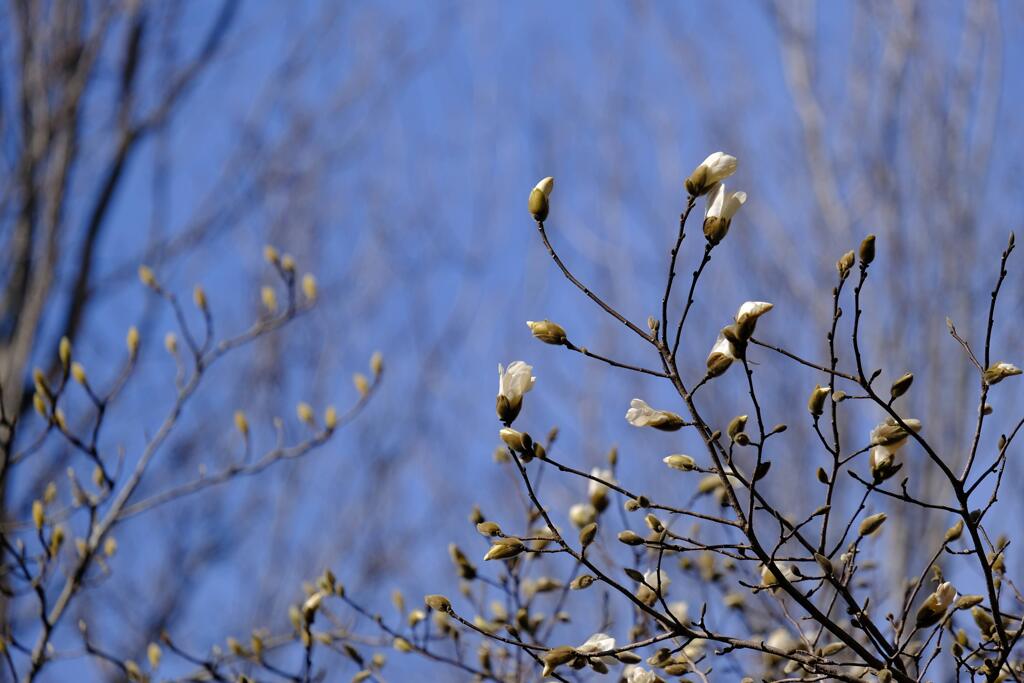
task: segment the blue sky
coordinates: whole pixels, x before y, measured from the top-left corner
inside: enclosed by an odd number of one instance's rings
[[[777,303],[762,334],[823,358],[821,313],[827,305],[831,264],[867,232],[879,233],[879,282],[868,294],[884,377],[930,372],[933,346],[960,364],[959,349],[943,336],[946,314],[976,331],[998,252],[1020,215],[1021,6],[984,2],[974,19],[957,3],[928,3],[903,42],[892,38],[905,26],[888,3],[794,3],[784,10],[812,27],[810,80],[823,118],[822,146],[832,158],[846,218],[834,224],[817,200],[805,114],[787,73],[779,18],[763,3],[373,3],[344,9],[313,2],[245,4],[219,62],[200,82],[164,138],[143,148],[116,200],[115,219],[101,249],[100,270],[109,276],[111,299],[93,316],[81,352],[96,365],[150,309],[132,280],[135,266],[158,234],[178,234],[227,205],[235,210],[197,250],[145,256],[184,298],[194,282],[203,282],[224,329],[238,329],[257,307],[264,242],[292,252],[321,280],[323,307],[282,336],[284,370],[249,387],[246,375],[262,368],[256,352],[227,363],[186,418],[186,431],[224,424],[213,451],[231,450],[230,413],[240,406],[263,419],[255,433],[268,444],[270,415],[290,417],[298,399],[344,404],[354,398],[349,379],[380,348],[389,367],[382,391],[358,424],[302,463],[272,470],[213,502],[129,524],[122,548],[139,547],[114,567],[145,587],[147,544],[186,523],[197,539],[212,538],[243,523],[246,531],[193,586],[180,623],[191,645],[202,650],[231,630],[284,622],[284,607],[327,565],[363,581],[367,600],[384,610],[390,589],[400,585],[413,603],[425,592],[457,593],[445,547],[453,540],[482,553],[485,547],[465,520],[473,502],[510,519],[519,502],[505,472],[493,464],[495,366],[522,358],[535,365],[538,382],[521,420],[535,434],[560,426],[559,453],[588,469],[618,443],[630,478],[668,495],[659,460],[667,453],[697,450],[695,441],[632,431],[620,417],[633,396],[669,403],[670,387],[616,373],[530,339],[524,320],[550,318],[563,324],[576,342],[632,362],[655,361],[559,276],[540,244],[525,208],[528,191],[543,175],[557,178],[549,227],[556,247],[577,273],[638,323],[656,312],[687,173],[709,152],[724,148],[741,159],[734,183],[751,197],[711,265],[683,349],[698,368],[717,330],[746,298]],[[155,428],[171,367],[158,348],[169,318],[150,312],[146,361],[111,439],[133,449]],[[807,431],[802,402],[818,377],[759,357],[777,417]],[[739,377],[726,377],[707,409],[719,420],[745,410]],[[581,497],[584,485],[551,477],[552,505],[564,508]],[[1010,279],[1001,315],[1020,319],[1020,273]],[[358,574],[371,552],[416,560]],[[888,88],[886,63],[909,44],[916,50]],[[942,367],[932,376],[953,392],[968,392],[968,382]],[[774,471],[809,480],[814,469],[795,457]],[[684,244],[683,277],[699,259],[699,239]],[[934,216],[937,194],[970,213]],[[851,423],[866,432],[880,416],[856,410]],[[154,485],[182,477],[170,459]],[[975,44],[963,36],[973,19],[986,26]],[[961,159],[948,180],[934,160]],[[153,182],[161,158],[171,166],[165,185]],[[909,409],[933,414],[925,396],[912,398]],[[208,7],[196,6],[189,20],[205,26]],[[257,585],[267,604],[244,604]],[[960,426],[946,424],[948,443],[958,443]],[[130,641],[115,618],[110,639]],[[786,448],[802,452],[808,442],[794,435]],[[340,667],[330,680],[347,680],[352,671]],[[372,520],[350,517],[370,504]],[[883,168],[896,180],[878,187]],[[967,87],[962,114],[954,96]]]

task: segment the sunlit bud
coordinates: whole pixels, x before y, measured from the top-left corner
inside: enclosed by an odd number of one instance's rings
[[[686,424],[683,418],[677,414],[672,412],[654,409],[644,401],[638,398],[633,398],[627,411],[625,418],[630,424],[636,427],[651,427],[664,431],[677,431]]]
[[[383,354],[379,351],[375,351],[372,355],[370,361],[370,368],[372,373],[375,377],[380,375],[383,370]]]
[[[875,259],[875,234],[869,234],[862,242],[859,249],[859,255],[862,265],[867,266]]]
[[[829,391],[828,387],[824,387],[817,385],[812,391],[808,401],[808,410],[813,416],[818,417],[822,415],[825,401],[828,397]]]
[[[718,244],[727,234],[733,217],[746,200],[747,196],[745,192],[728,192],[723,182],[719,183],[710,189],[707,198],[703,228],[706,239],[712,245]]]
[[[981,604],[985,598],[981,595],[965,595],[957,600],[954,607],[958,610],[966,610]]]
[[[48,413],[46,403],[43,397],[38,393],[33,394],[33,403],[34,407],[38,414],[44,417],[48,417]]]
[[[445,596],[437,594],[433,594],[425,596],[424,601],[428,607],[438,612],[446,613],[451,611],[451,603]]]
[[[896,380],[895,380],[891,387],[891,398],[894,399],[904,394],[910,387],[915,376],[911,373],[906,373]]]
[[[592,543],[596,536],[598,525],[594,522],[592,522],[581,529],[579,535],[579,541],[582,547],[587,547]]]
[[[955,589],[950,583],[946,582],[940,585],[935,592],[928,596],[917,612],[914,625],[918,628],[928,628],[938,623],[943,617],[957,595]]]
[[[206,311],[208,303],[205,291],[201,285],[196,285],[193,290],[193,299],[196,307],[202,311]]]
[[[554,181],[552,177],[546,177],[537,183],[537,185],[531,191],[528,202],[528,208],[530,212],[537,221],[544,221],[548,215],[549,207],[549,198],[553,187]]]
[[[502,441],[512,450],[517,453],[524,453],[532,449],[532,439],[529,435],[510,428],[504,428],[499,431],[499,435]]]
[[[869,536],[880,528],[887,518],[886,513],[879,513],[865,518],[859,526],[859,534],[862,536]]]
[[[105,556],[109,558],[116,554],[118,545],[116,540],[113,536],[108,536],[105,540],[103,550]]]
[[[140,265],[138,269],[138,275],[141,282],[146,286],[152,288],[157,287],[157,282],[154,273],[151,268],[145,265]]]
[[[724,334],[720,333],[706,360],[707,372],[709,377],[716,377],[722,375],[730,366],[736,358],[736,350],[732,342],[728,340]]]
[[[413,649],[412,645],[405,639],[401,637],[396,637],[393,641],[393,646],[396,651],[403,653],[411,652]]]
[[[261,288],[261,300],[265,309],[270,313],[274,313],[277,309],[277,300],[275,290],[269,286],[265,286]]]
[[[285,272],[290,274],[295,272],[296,266],[295,258],[288,254],[286,254],[281,257],[280,263],[281,267]]]
[[[147,648],[147,658],[152,669],[157,669],[160,664],[162,656],[162,651],[159,645],[151,642]]]
[[[353,384],[357,390],[361,397],[365,397],[369,390],[369,383],[365,375],[356,372],[353,376]]]
[[[62,409],[56,408],[53,413],[53,419],[55,424],[63,431],[67,431],[66,417]]]
[[[501,531],[500,527],[496,522],[490,521],[485,521],[477,524],[476,527],[477,531],[482,535],[492,537],[501,535]]]
[[[141,683],[144,679],[142,672],[137,663],[132,660],[126,660],[122,663],[128,680],[134,683]]]
[[[892,679],[892,674],[887,668],[883,668],[876,673],[876,676],[878,683],[891,683]]]
[[[983,608],[979,606],[975,606],[971,611],[971,615],[983,636],[991,636],[995,629],[995,623],[992,616]]]
[[[719,151],[711,154],[697,167],[685,181],[685,186],[689,194],[696,197],[705,194],[717,183],[733,174],[737,166],[737,161],[735,157]]]
[[[961,537],[964,527],[964,523],[962,519],[960,519],[946,531],[944,539],[946,543],[952,542],[957,540]]]
[[[642,545],[644,543],[644,539],[631,530],[624,530],[617,535],[618,539],[621,543],[632,546]]]
[[[42,500],[43,500],[44,504],[49,505],[55,502],[58,493],[56,484],[54,481],[50,481],[45,488]]]
[[[100,488],[103,488],[106,482],[106,480],[103,469],[97,465],[93,470],[92,475],[92,480],[95,485]]]
[[[139,333],[136,326],[130,327],[126,337],[126,345],[130,357],[133,358],[137,355],[139,344]]]
[[[307,300],[311,302],[316,300],[318,291],[315,277],[311,274],[307,273],[302,277],[302,286],[303,292]]]
[[[570,583],[570,590],[582,590],[587,588],[595,582],[596,579],[593,575],[585,574],[578,577]]]
[[[410,627],[414,627],[425,619],[426,615],[424,611],[420,609],[415,609],[410,611],[407,617],[407,622]]]
[[[263,250],[264,259],[271,265],[277,265],[280,261],[280,256],[278,251],[274,246],[266,245]]]
[[[32,517],[34,526],[38,530],[42,528],[45,520],[44,505],[42,501],[37,499],[32,502]]]
[[[525,546],[520,539],[512,537],[496,540],[483,558],[485,561],[510,559],[517,556],[526,550]]]
[[[577,656],[574,648],[567,646],[561,646],[549,650],[540,658],[544,665],[541,677],[545,678],[551,675],[558,667],[571,661]]]
[[[498,366],[499,378],[499,389],[496,402],[496,411],[499,418],[504,424],[511,424],[516,418],[521,410],[523,395],[533,389],[536,379],[532,373],[532,367],[521,360],[510,363],[507,369],[500,364]]]
[[[690,471],[696,468],[696,462],[691,456],[679,454],[666,456],[662,461],[671,468],[683,471]]]
[[[738,326],[739,338],[744,341],[748,340],[752,335],[754,331],[757,319],[772,309],[774,305],[768,302],[752,301],[747,301],[742,304],[738,310],[735,319]]]
[[[63,366],[66,368],[71,358],[72,348],[70,340],[65,336],[61,338],[59,345],[59,358]]]
[[[178,348],[177,339],[176,335],[172,332],[168,332],[165,336],[164,343],[166,349],[169,353],[173,355],[177,353]]]
[[[459,572],[459,577],[470,582],[477,577],[477,572],[476,567],[470,562],[468,558],[456,544],[453,543],[449,545],[449,555]]]
[[[526,323],[530,329],[533,336],[544,343],[555,345],[562,345],[566,344],[567,339],[565,330],[557,324],[545,319],[542,321],[527,321]]]
[[[71,364],[71,375],[76,382],[83,385],[87,383],[86,373],[84,367],[81,363],[76,361]]]
[[[657,335],[660,328],[660,321],[653,316],[649,316],[647,321],[649,329],[653,335]]]
[[[707,494],[712,492],[723,486],[722,482],[719,476],[715,474],[704,476],[698,483],[697,490],[699,494]]]
[[[744,431],[748,419],[748,415],[739,415],[732,419],[727,428],[727,433],[731,440],[735,440],[738,435]]]
[[[836,267],[841,279],[845,279],[848,275],[854,263],[855,257],[854,251],[850,250],[843,255],[836,263]]]
[[[338,427],[338,414],[336,408],[333,406],[328,406],[325,411],[324,420],[325,426],[327,430],[332,431]]]
[[[46,381],[45,374],[39,367],[34,369],[32,374],[36,392],[48,398],[52,396],[51,392]]]
[[[896,422],[892,417],[875,427],[870,434],[871,445],[887,446],[895,451],[902,447],[910,433]],[[909,418],[903,418],[902,422],[914,432],[919,432],[921,428],[920,420]]]
[[[569,509],[568,515],[571,523],[578,528],[583,528],[595,521],[598,513],[596,508],[591,503],[578,503],[571,506]]]
[[[57,525],[59,526],[54,527],[50,543],[50,554],[53,555],[60,549],[66,537],[66,532],[63,526]]]
[[[1000,362],[992,365],[984,372],[984,381],[990,386],[998,383],[1004,379],[1011,376],[1020,375],[1023,371],[1015,365],[1005,362]]]
[[[238,409],[234,414],[234,423],[237,430],[245,437],[247,437],[249,432],[249,424],[246,416],[244,412]]]
[[[664,527],[660,519],[652,513],[648,513],[644,519],[648,527],[654,532],[659,533],[663,531]]]
[[[310,595],[303,604],[301,610],[307,622],[312,622],[313,617],[322,604],[324,598],[326,597],[324,592],[320,591],[317,591]]]
[[[300,402],[296,408],[296,413],[299,420],[307,424],[311,425],[315,424],[314,412],[311,406],[305,402]]]

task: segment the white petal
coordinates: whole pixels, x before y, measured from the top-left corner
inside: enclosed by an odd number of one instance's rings
[[[545,177],[536,184],[535,188],[541,191],[546,196],[550,196],[553,189],[554,181],[553,177]]]
[[[586,641],[575,649],[580,653],[589,654],[615,649],[615,639],[607,634],[601,633],[596,633]]]
[[[717,182],[733,174],[737,167],[737,159],[733,156],[720,151],[711,154],[704,160],[703,164],[707,169],[707,178],[708,182]]]
[[[746,192],[738,191],[740,192],[725,193],[719,215],[725,219],[731,219],[745,202],[747,198]]]
[[[773,304],[767,302],[747,301],[742,304],[737,313],[736,320],[738,323],[742,323],[751,318],[755,319],[768,312],[773,308]]]
[[[721,217],[726,194],[724,184],[718,183],[710,188],[706,196],[706,205],[705,218],[712,217]]]
[[[635,426],[640,427],[646,426],[655,412],[646,402],[638,398],[634,398],[631,402],[631,406],[627,411],[625,418],[629,423]]]
[[[709,354],[709,358],[716,353],[724,355],[735,360],[735,349],[733,345],[724,335],[720,333],[717,338],[716,341]]]

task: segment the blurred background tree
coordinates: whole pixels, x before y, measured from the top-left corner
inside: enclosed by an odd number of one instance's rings
[[[684,363],[703,362],[705,343],[745,298],[777,303],[760,334],[821,357],[832,263],[869,231],[880,236],[866,354],[893,376],[912,370],[919,385],[942,389],[910,396],[907,411],[941,427],[943,452],[962,452],[972,432],[972,381],[944,327],[948,315],[962,331],[982,329],[991,265],[1021,213],[1019,92],[1022,10],[1014,3],[972,2],[521,4],[289,3],[11,2],[0,11],[0,235],[8,257],[0,266],[0,372],[6,413],[32,419],[33,367],[58,375],[57,341],[67,335],[90,375],[115,376],[126,328],[138,324],[144,343],[138,369],[102,435],[108,448],[136,454],[173,399],[174,367],[158,347],[174,316],[135,281],[142,262],[184,300],[197,282],[205,287],[220,330],[242,329],[260,308],[260,290],[274,276],[259,259],[263,244],[275,244],[320,278],[320,304],[288,331],[266,337],[217,368],[154,464],[153,492],[194,478],[201,464],[212,470],[242,448],[231,415],[246,410],[256,443],[274,444],[273,417],[291,419],[299,399],[320,406],[357,396],[347,379],[379,347],[388,361],[388,379],[362,418],[311,457],[159,508],[124,525],[110,578],[90,587],[54,644],[61,653],[81,653],[73,622],[83,617],[108,650],[143,662],[146,645],[166,629],[197,653],[258,627],[281,627],[305,580],[328,566],[380,606],[397,585],[417,597],[453,577],[445,545],[485,548],[466,518],[475,502],[495,517],[518,508],[505,470],[492,465],[494,365],[526,357],[557,402],[537,398],[534,414],[562,427],[559,448],[584,469],[600,464],[614,442],[637,487],[659,492],[663,442],[629,431],[620,414],[648,384],[576,358],[538,353],[523,321],[550,317],[607,355],[637,360],[636,341],[587,312],[551,270],[523,208],[525,191],[542,175],[559,178],[558,242],[581,275],[636,321],[656,312],[667,254],[685,198],[681,180],[708,151],[725,148],[742,160],[735,181],[751,195],[730,250],[714,260],[705,277],[717,296],[697,301]],[[24,522],[50,480],[67,500],[66,467],[87,468],[80,455],[55,447],[3,473],[4,523]],[[915,538],[942,531],[911,511],[891,520],[892,577],[907,575]],[[787,434],[790,458],[774,467],[812,485],[814,445]],[[815,376],[792,375],[768,401],[799,415]],[[112,667],[61,657],[44,676],[119,677]],[[1020,274],[1011,273],[1002,307],[1007,320],[1021,319]],[[575,483],[550,480],[549,498],[564,509],[584,495]],[[710,419],[729,420],[727,400],[742,387],[721,383]],[[910,462],[911,488],[923,494],[938,485]],[[328,678],[345,681],[356,667],[339,657]],[[34,619],[6,608],[13,635]],[[697,265],[699,251],[684,249],[681,273]],[[1008,324],[995,346],[1013,345],[1017,331]],[[1011,460],[1007,476],[1020,481],[1020,463]],[[191,669],[168,658],[171,673]]]

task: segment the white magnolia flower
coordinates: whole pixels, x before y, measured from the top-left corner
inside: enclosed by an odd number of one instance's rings
[[[902,443],[895,446],[874,446],[871,450],[869,458],[869,465],[872,472],[884,472],[890,470],[896,463],[897,452]]]
[[[592,498],[596,496],[601,496],[606,495],[609,489],[606,485],[592,479],[588,479],[588,496]],[[609,483],[616,483],[612,469],[604,469],[595,467],[591,470],[590,475]]]
[[[706,167],[708,176],[707,179],[709,183],[716,183],[733,174],[737,167],[737,160],[734,156],[718,151],[711,154],[704,160],[700,166]]]
[[[522,361],[513,361],[506,370],[501,364],[498,365],[499,379],[499,395],[506,397],[510,402],[521,401],[523,395],[532,389],[536,379],[533,375],[531,366]]]
[[[947,610],[956,598],[957,594],[956,590],[950,582],[944,582],[938,586],[933,595],[936,597],[936,605],[940,610]]]
[[[519,414],[522,404],[523,395],[533,388],[535,381],[531,366],[522,361],[511,362],[506,370],[501,364],[498,365],[499,379],[499,388],[496,409],[499,418],[506,424],[511,424]]]
[[[633,398],[630,407],[625,416],[626,420],[634,426],[639,427],[650,426],[665,431],[676,431],[684,425],[684,420],[678,414],[653,408],[644,401],[638,398]]]
[[[724,183],[718,183],[709,191],[706,203],[705,218],[717,218],[727,221],[731,220],[745,202],[747,198],[746,193],[742,191],[728,192]]]
[[[752,320],[755,320],[769,311],[773,309],[773,304],[768,302],[748,301],[742,304],[739,309],[736,316],[736,322],[742,324]]]
[[[626,683],[656,683],[658,679],[656,674],[637,665],[630,665],[625,668],[623,672]]]
[[[687,179],[685,183],[688,192],[694,196],[700,196],[712,188],[715,184],[734,173],[737,167],[737,159],[733,156],[719,151],[711,154],[695,169]]]
[[[909,433],[892,418],[890,418],[875,427],[870,434],[870,445],[877,446],[885,446],[894,453],[900,449],[906,443]],[[905,425],[915,432],[919,432],[921,428],[921,420],[910,418],[901,419]]]
[[[582,654],[594,654],[614,649],[616,645],[615,639],[607,634],[601,633],[596,633],[589,638],[582,644],[576,647],[576,651]]]
[[[578,528],[582,528],[595,521],[597,517],[597,511],[594,505],[587,503],[578,503],[571,506],[569,510],[569,518],[572,524]]]
[[[688,623],[688,603],[684,601],[675,601],[669,604],[669,612],[676,620],[684,625]]]
[[[716,377],[724,373],[736,358],[736,350],[732,342],[720,333],[707,358],[706,364],[709,377]]]
[[[795,649],[798,645],[798,641],[792,636],[786,628],[779,628],[772,631],[765,643],[770,647],[788,653]]]

